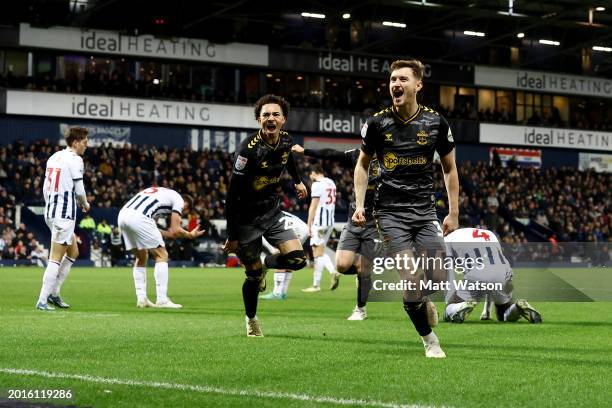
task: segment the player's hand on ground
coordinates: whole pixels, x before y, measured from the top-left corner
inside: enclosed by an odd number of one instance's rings
[[[365,225],[366,221],[365,214],[365,209],[363,208],[357,208],[353,214],[352,219],[353,223],[358,226],[362,226]]]
[[[459,228],[458,216],[449,214],[445,218],[444,217],[442,229],[443,227],[443,235],[445,236],[451,233],[457,229]]]
[[[301,183],[295,185],[296,191],[297,191],[297,195],[299,199],[304,199],[308,196],[308,192],[306,187],[303,182],[299,182]]]
[[[237,249],[238,243],[238,241],[236,240],[231,241],[227,240],[226,241],[222,248],[225,253],[235,253]]]
[[[188,232],[191,236],[190,239],[195,239],[201,236],[205,233],[205,230],[200,230],[198,225]]]
[[[305,150],[301,145],[297,144],[294,144],[291,149],[292,153],[299,154],[304,154],[304,150]]]

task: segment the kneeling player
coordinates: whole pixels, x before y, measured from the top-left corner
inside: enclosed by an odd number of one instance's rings
[[[292,278],[292,270],[276,270],[274,273],[274,286],[273,291],[267,294],[260,296],[260,299],[269,300],[284,300],[287,296],[288,287]],[[303,222],[300,218],[287,212],[283,211],[284,216],[279,220],[285,224],[283,228],[287,229],[292,228],[295,232],[303,246],[309,238],[309,232],[307,224]],[[263,242],[264,250],[267,256],[279,253],[279,250],[269,244],[267,240],[264,237]],[[262,254],[264,258],[266,257]]]
[[[137,307],[179,308],[183,305],[173,303],[167,296],[168,282],[168,255],[163,238],[170,239],[194,239],[200,237],[204,232],[197,227],[190,231],[184,230],[181,226],[181,214],[190,209],[192,198],[186,194],[182,196],[173,190],[160,187],[151,187],[138,193],[121,208],[117,221],[125,243],[126,250],[131,250],[136,259],[133,270],[133,275],[137,299]],[[150,253],[155,263],[154,273],[156,284],[157,303],[153,304],[147,297],[146,274],[146,265]],[[159,230],[155,221],[159,216],[171,214],[169,230]]]
[[[474,309],[478,301],[486,297],[495,304],[496,312],[498,321],[513,322],[523,317],[531,323],[542,323],[542,317],[526,300],[520,299],[512,302],[512,270],[508,261],[503,254],[501,246],[495,234],[488,230],[472,228],[463,228],[455,231],[445,237],[448,254],[452,254],[454,259],[462,259],[465,265],[466,260],[471,259],[470,266],[461,266],[465,269],[463,283],[466,284],[465,288],[456,288],[449,273],[450,288],[446,296],[447,304],[444,317],[445,321],[456,323],[462,323]],[[501,284],[502,290],[488,290],[470,289],[470,284]]]

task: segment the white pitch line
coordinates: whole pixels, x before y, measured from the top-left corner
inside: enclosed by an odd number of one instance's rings
[[[372,400],[335,398],[330,396],[318,396],[303,394],[269,391],[260,391],[251,389],[247,390],[243,390],[203,385],[197,385],[174,383],[158,382],[131,380],[127,380],[86,375],[48,372],[44,371],[9,368],[0,368],[0,373],[16,375],[39,376],[37,377],[79,380],[94,383],[144,387],[161,389],[174,390],[191,391],[201,393],[264,398],[294,400],[299,401],[321,403],[326,403],[338,405],[346,405],[389,408],[434,408],[436,407],[416,404],[405,404]]]

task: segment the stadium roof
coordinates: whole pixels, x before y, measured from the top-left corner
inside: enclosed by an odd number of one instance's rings
[[[208,1],[182,0],[165,1],[157,0],[27,0],[11,4],[12,9],[4,10],[0,18],[3,24],[13,24],[21,21],[43,26],[64,25],[111,29],[160,35],[204,38],[218,42],[244,42],[265,43],[275,46],[294,46],[340,50],[364,53],[415,56],[430,60],[453,61],[500,65],[511,65],[513,52],[521,56],[513,62],[516,66],[581,73],[584,60],[592,59],[593,74],[612,76],[612,1],[550,0],[382,0],[290,1],[212,0]],[[594,51],[593,46],[604,47]]]

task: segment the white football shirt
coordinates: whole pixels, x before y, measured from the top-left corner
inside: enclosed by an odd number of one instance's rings
[[[43,195],[45,199],[45,218],[50,219],[67,219],[76,220],[76,204],[75,182],[83,179],[84,168],[83,159],[70,148],[66,148],[53,154],[47,161],[43,186]]]
[[[476,261],[471,268],[466,266],[464,274],[466,278],[476,281],[502,281],[508,278],[511,273],[511,268],[509,262],[503,254],[501,245],[496,235],[491,230],[472,228],[463,228],[454,231],[444,238],[447,250],[447,256],[451,256],[454,258],[471,259]]]
[[[184,201],[180,194],[171,189],[160,187],[150,187],[141,191],[129,200],[122,208],[122,210],[128,208],[140,212],[146,216],[154,219],[162,215],[168,214],[172,212],[175,212],[181,215],[184,207]]]
[[[313,222],[313,226],[330,226],[334,224],[334,217],[336,198],[336,185],[330,178],[325,177],[318,181],[313,182],[311,188],[311,195],[313,198],[318,197],[319,201]]]

